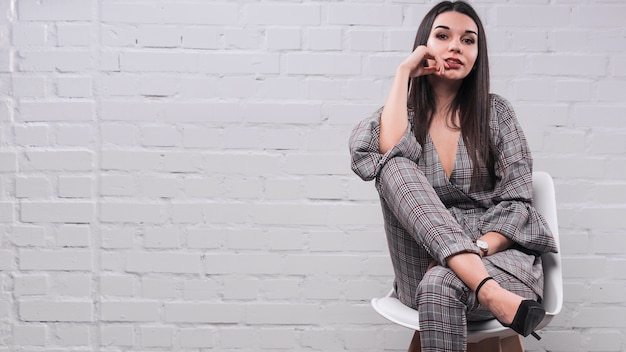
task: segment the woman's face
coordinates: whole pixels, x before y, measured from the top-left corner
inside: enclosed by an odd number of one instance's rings
[[[439,14],[435,19],[427,43],[427,47],[431,50],[433,54],[442,58],[446,63],[445,73],[442,77],[452,80],[461,80],[468,76],[472,70],[476,61],[478,54],[478,29],[476,24],[468,15],[453,11],[450,11]],[[432,60],[429,65],[435,64]]]

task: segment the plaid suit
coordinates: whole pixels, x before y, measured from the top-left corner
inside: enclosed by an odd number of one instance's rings
[[[374,180],[380,196],[389,248],[395,274],[395,284],[399,299],[405,304],[419,310],[423,351],[463,351],[466,347],[466,319],[483,320],[493,317],[490,312],[476,302],[469,290],[445,264],[448,257],[461,252],[479,252],[473,240],[490,231],[498,232],[511,239],[515,244],[511,249],[482,258],[489,273],[505,288],[523,297],[535,299],[543,294],[541,258],[537,254],[557,250],[546,222],[532,206],[532,158],[525,138],[511,105],[504,98],[491,94],[491,137],[497,149],[495,168],[496,183],[483,191],[471,191],[472,161],[460,136],[452,175],[447,179],[430,136],[421,146],[416,140],[410,126],[395,147],[383,155],[379,151],[380,116],[382,108],[356,126],[350,138],[350,148],[353,171],[364,180]],[[443,265],[426,272],[427,265],[434,259]],[[487,170],[483,168],[480,172],[487,175]],[[409,127],[413,116],[409,113]]]

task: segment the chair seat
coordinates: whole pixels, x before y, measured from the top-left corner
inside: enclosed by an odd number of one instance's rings
[[[562,307],[563,297],[561,259],[559,253],[544,253],[542,257],[544,276],[544,298],[542,303],[547,314],[535,330],[539,330],[547,326],[560,311]],[[551,176],[544,172],[533,172],[533,205],[545,219],[554,236],[555,242],[559,247],[559,237],[556,213],[556,204],[554,186]],[[417,311],[401,303],[392,289],[389,294],[380,298],[373,298],[370,303],[377,313],[394,323],[415,330],[420,330]],[[495,319],[468,323],[467,343],[476,343],[488,338],[496,337],[504,338],[518,334],[511,329],[504,326]]]
[[[386,296],[372,299],[371,304],[375,311],[385,318],[394,323],[413,330],[420,330],[417,310],[415,310],[403,304],[397,297],[393,290]],[[496,337],[502,338],[518,334],[511,329],[503,326],[497,319],[489,319],[491,320],[469,322],[467,327],[468,333],[467,343],[474,343],[479,342],[487,338]],[[555,315],[554,312],[546,312],[546,315],[537,328],[538,330],[548,325]]]

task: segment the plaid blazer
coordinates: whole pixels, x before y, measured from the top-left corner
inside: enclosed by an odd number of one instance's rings
[[[471,191],[472,162],[461,135],[458,140],[458,147],[453,170],[448,180],[429,135],[422,146],[418,143],[412,131],[413,113],[409,113],[409,127],[396,146],[383,155],[379,151],[380,118],[382,107],[370,117],[360,122],[354,129],[349,141],[352,169],[360,178],[367,181],[376,179],[381,169],[390,159],[398,156],[407,158],[415,162],[449,212],[463,229],[466,236],[475,239],[490,231],[498,232],[511,239],[515,244],[513,248],[484,258],[517,278],[541,296],[543,292],[542,271],[539,254],[558,251],[553,238],[544,218],[532,207],[532,158],[526,139],[512,107],[507,100],[493,93],[490,97],[491,107],[490,126],[492,140],[497,149],[495,168],[496,181],[486,189],[479,191]],[[393,231],[394,226],[386,226],[386,231]],[[482,173],[488,174],[483,168]]]

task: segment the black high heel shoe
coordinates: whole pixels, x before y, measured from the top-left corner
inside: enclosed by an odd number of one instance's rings
[[[517,311],[511,324],[505,324],[500,321],[503,326],[508,327],[524,337],[531,335],[540,341],[541,337],[533,331],[543,319],[546,313],[544,308],[536,301],[532,300],[523,300],[519,306]],[[483,285],[489,280],[496,280],[492,277],[487,277],[480,282],[475,291],[476,300],[478,301],[478,294]]]

